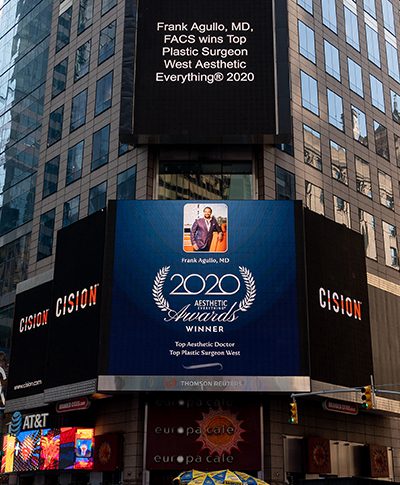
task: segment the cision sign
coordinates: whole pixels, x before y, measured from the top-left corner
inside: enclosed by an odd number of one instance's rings
[[[109,326],[102,337],[102,374],[99,378],[99,390],[222,390],[239,391],[308,389],[306,361],[306,347],[302,345],[305,326],[298,291],[298,251],[296,235],[301,205],[289,202],[239,201],[209,202],[199,201],[120,201],[115,204],[115,233],[111,258],[113,262]]]
[[[277,74],[284,69],[286,53],[284,43],[287,38],[282,28],[275,28],[273,0],[249,0],[245,2],[239,0],[147,0],[138,2],[133,113],[133,132],[136,142],[151,143],[195,143],[199,142],[226,143],[273,142],[281,131],[280,126],[278,99],[289,98],[288,78]],[[279,42],[280,49],[280,63],[275,63],[274,46]],[[284,8],[278,14],[281,22],[287,15]],[[288,122],[289,114],[288,105],[283,110]],[[132,56],[133,45],[124,48]],[[279,86],[275,86],[275,81],[279,76]],[[281,8],[280,3],[275,9]]]

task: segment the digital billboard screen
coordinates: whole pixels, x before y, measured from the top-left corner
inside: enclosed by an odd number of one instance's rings
[[[127,389],[242,390],[282,390],[307,388],[306,350],[303,344],[305,328],[298,282],[300,276],[297,237],[300,205],[292,202],[264,201],[185,202],[181,201],[118,201],[115,206],[115,232],[112,255],[112,269],[106,271],[112,274],[111,305],[108,312],[109,325],[101,338],[103,344],[99,390]]]
[[[282,91],[288,86],[288,77],[279,76],[279,86],[275,86],[275,81],[287,55],[287,30],[280,40],[280,63],[275,63],[274,48],[282,29],[276,28],[273,18],[273,8],[281,23],[287,15],[285,7],[280,11],[281,2],[257,0],[149,0],[138,0],[137,29],[134,74],[133,130],[135,141],[145,143],[174,142],[203,143],[244,143],[255,142],[272,141],[279,131],[277,100],[284,97],[282,92],[277,97],[278,88]],[[128,57],[133,57],[133,43],[125,46]],[[289,119],[289,104],[285,115]]]
[[[367,385],[373,372],[367,281],[364,243],[362,235],[313,212],[305,209],[306,255],[309,325],[311,377],[316,380],[350,387]]]
[[[15,301],[15,309],[13,325],[10,365],[7,392],[7,400],[14,399],[36,394],[43,392],[44,386],[48,331],[50,323],[51,303],[52,282],[48,282],[17,294]]]

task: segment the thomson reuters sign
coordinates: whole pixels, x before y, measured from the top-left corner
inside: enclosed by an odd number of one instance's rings
[[[343,315],[349,318],[353,318],[357,320],[362,320],[362,302],[349,296],[344,295],[336,291],[327,289],[320,287],[319,290],[319,304],[321,308],[328,311],[332,311],[339,314]]]

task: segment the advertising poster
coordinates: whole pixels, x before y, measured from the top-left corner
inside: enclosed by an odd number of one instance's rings
[[[248,470],[261,470],[261,410],[257,400],[224,398],[212,394],[202,398],[197,395],[185,395],[174,398],[170,395],[164,399],[161,395],[148,403],[146,466],[148,470],[168,470],[185,469],[218,470],[226,468]]]
[[[108,331],[102,335],[103,348],[102,374],[99,379],[99,389],[210,390],[278,390],[307,388],[305,360],[301,352],[304,324],[298,292],[298,258],[296,240],[298,205],[286,202],[242,201],[205,202],[187,201],[117,201],[115,208],[115,232],[112,256],[113,261],[111,299]]]
[[[237,0],[184,0],[147,0],[138,2],[135,71],[133,132],[137,141],[154,143],[161,139],[168,143],[180,141],[193,142],[215,141],[231,143],[235,140],[240,143],[256,139],[260,141],[268,134],[271,138],[277,134],[276,123],[277,102],[274,82],[277,66],[274,59],[275,27],[273,19],[273,1],[249,0],[245,2]],[[279,89],[283,90],[289,79],[281,76]],[[285,51],[282,42],[280,65],[284,65]],[[133,45],[126,51],[132,56]],[[155,108],[149,111],[149,104]]]

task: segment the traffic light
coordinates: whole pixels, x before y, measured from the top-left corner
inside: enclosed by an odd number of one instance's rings
[[[361,388],[362,396],[362,407],[365,409],[373,409],[373,405],[372,386],[368,385]]]
[[[289,423],[292,424],[298,424],[298,420],[297,403],[294,401],[290,403],[290,414]]]

